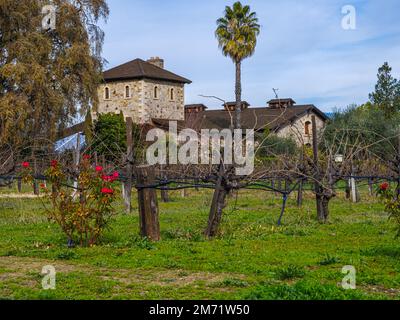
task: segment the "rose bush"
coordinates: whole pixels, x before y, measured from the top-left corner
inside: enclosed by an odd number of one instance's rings
[[[112,217],[115,213],[113,206],[116,195],[114,184],[118,177],[118,172],[111,175],[105,175],[103,168],[99,166],[95,167],[90,163],[90,156],[85,155],[79,166],[77,177],[77,190],[73,189],[68,184],[67,178],[60,163],[54,159],[45,174],[48,180],[51,184],[51,190],[43,188],[49,199],[51,204],[50,208],[46,208],[50,219],[59,225],[68,238],[69,247],[75,244],[82,246],[92,246],[97,244]]]

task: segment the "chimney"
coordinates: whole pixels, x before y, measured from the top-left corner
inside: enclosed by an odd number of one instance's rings
[[[192,105],[185,105],[185,112],[186,114],[197,113],[203,112],[207,110],[208,108],[203,104],[194,104]]]
[[[151,58],[147,60],[147,62],[153,65],[163,69],[164,67],[164,60],[158,57],[151,57]]]
[[[229,111],[234,112],[236,109],[236,102],[227,102],[227,103],[223,105],[226,111]],[[242,101],[241,105],[241,109],[242,111],[249,108],[250,104],[246,101]]]
[[[274,109],[281,109],[293,107],[296,103],[293,99],[289,98],[284,98],[286,99],[275,99],[271,100],[267,103],[269,108]]]

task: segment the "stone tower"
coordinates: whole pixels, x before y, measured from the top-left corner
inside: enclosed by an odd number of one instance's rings
[[[164,60],[158,57],[154,57],[146,61],[137,59],[108,70],[103,73],[104,82],[98,88],[99,103],[98,110],[93,112],[94,119],[98,113],[120,113],[121,110],[126,117],[132,117],[135,123],[142,124],[151,124],[153,119],[183,121],[185,117],[184,97],[184,86],[191,83],[191,81],[164,69]]]

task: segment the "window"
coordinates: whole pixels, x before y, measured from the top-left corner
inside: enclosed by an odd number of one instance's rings
[[[105,89],[104,96],[105,100],[109,100],[110,98],[110,90],[107,86]]]
[[[170,89],[170,100],[173,101],[174,99],[174,89],[172,89],[174,88]]]
[[[126,86],[125,89],[125,98],[130,98],[131,96],[130,90],[130,86]]]
[[[158,99],[159,94],[158,89],[158,88],[156,85],[154,88],[154,99]]]
[[[305,133],[306,135],[310,135],[311,133],[311,122],[309,121],[308,120],[305,124]]]

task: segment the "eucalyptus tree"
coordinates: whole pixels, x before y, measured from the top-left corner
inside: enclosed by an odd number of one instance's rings
[[[38,0],[0,0],[0,144],[31,146],[36,141],[36,148],[45,141],[51,146],[58,132],[73,122],[79,114],[84,115],[91,106],[97,106],[97,86],[101,79],[102,64],[101,51],[104,35],[98,24],[99,20],[108,18],[109,10],[105,0],[53,0],[50,7],[48,1]],[[46,27],[47,20],[54,20],[54,27]],[[39,144],[38,139],[43,139]]]

